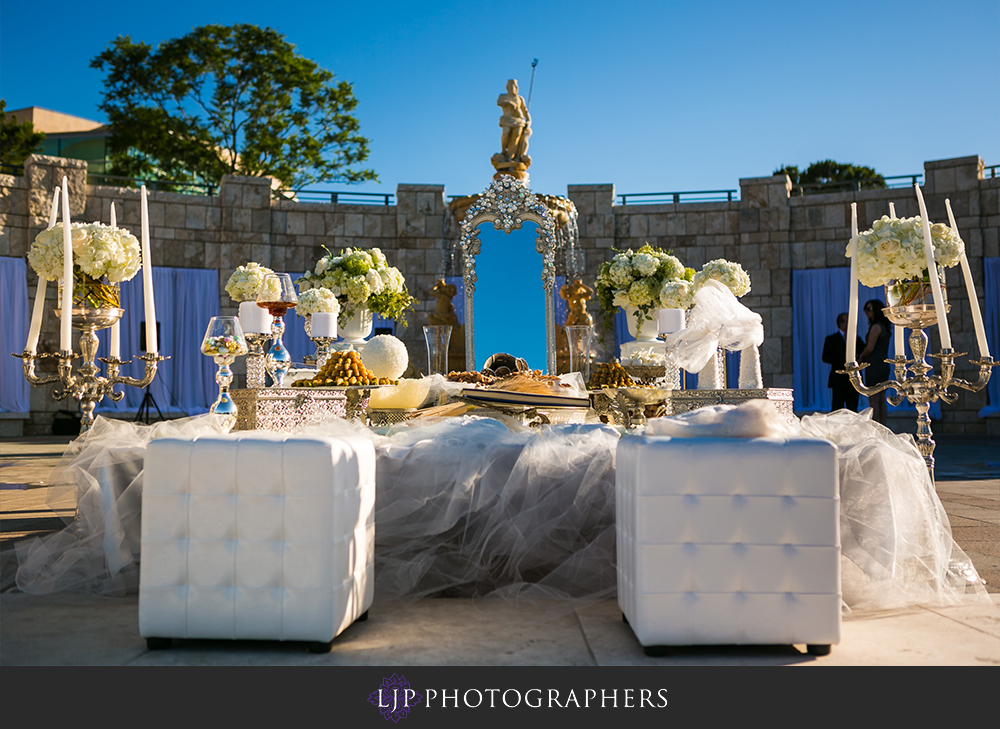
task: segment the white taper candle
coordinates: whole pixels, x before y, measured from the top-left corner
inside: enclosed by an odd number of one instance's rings
[[[987,341],[981,312],[967,256],[963,245],[963,250],[960,261],[969,299],[977,342],[981,358],[991,357]],[[949,225],[960,238],[949,198],[945,202],[949,220]]]
[[[63,251],[63,295],[61,305],[60,351],[71,351],[72,343],[72,311],[74,282],[73,274],[72,238],[68,189],[68,178],[64,175],[62,183]]]
[[[47,280],[39,276],[27,338],[25,350],[32,354],[36,352],[44,310],[44,302],[47,286]],[[53,190],[53,195],[48,223],[48,229],[53,228],[57,221],[60,189],[57,185]]]
[[[856,349],[858,314],[858,289],[857,240],[858,236],[857,209],[856,203],[851,203],[852,220],[851,224],[852,236],[850,246],[851,255],[850,278],[850,292],[847,335],[846,333],[846,359],[848,363],[856,362]]]
[[[156,334],[156,317],[152,278],[152,266],[150,248],[149,219],[146,185],[142,185],[141,190],[141,241],[142,259],[145,321],[147,352],[155,355],[158,351],[158,344]]]
[[[905,357],[904,343],[905,333],[905,328],[899,325],[894,325],[894,348],[895,356],[900,357]]]
[[[925,202],[919,185],[914,184],[921,214],[924,240],[924,249],[926,258],[928,275],[931,287],[937,315],[942,349],[952,349],[950,333],[940,283],[937,276],[937,269],[934,257],[933,246],[931,237],[930,224]]]
[[[120,319],[114,322],[111,327],[109,349],[109,357],[119,359],[120,357],[120,328],[121,324]],[[117,223],[115,203],[111,201],[110,210],[110,225],[112,229],[117,229]]]
[[[895,210],[894,202],[889,202],[889,215],[890,219],[894,220],[898,219],[897,218]]]

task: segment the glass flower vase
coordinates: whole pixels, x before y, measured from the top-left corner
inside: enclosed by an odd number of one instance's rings
[[[894,324],[914,329],[927,327],[936,324],[938,320],[931,282],[925,270],[924,275],[903,280],[893,280],[885,285],[887,307],[883,310],[888,319]],[[950,311],[946,285],[944,268],[938,265],[936,273],[941,287],[942,297],[946,312]]]

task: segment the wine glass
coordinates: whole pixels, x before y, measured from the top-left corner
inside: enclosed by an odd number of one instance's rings
[[[219,396],[210,408],[211,413],[227,416],[229,429],[235,422],[237,408],[228,390],[233,378],[233,374],[230,365],[236,357],[246,355],[249,349],[237,318],[228,316],[211,317],[201,347],[202,354],[213,357],[219,367],[216,378],[219,388]]]
[[[266,274],[257,295],[257,304],[271,313],[273,320],[271,332],[273,343],[265,358],[265,367],[272,380],[272,387],[280,387],[283,379],[291,365],[290,354],[283,344],[282,339],[285,327],[282,318],[287,311],[297,305],[298,299],[290,274]]]

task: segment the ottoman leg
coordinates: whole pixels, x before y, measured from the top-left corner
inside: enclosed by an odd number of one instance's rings
[[[368,620],[369,616],[369,611],[367,610],[354,621],[356,622],[365,622]]]
[[[626,625],[630,625],[628,620],[625,614],[623,612],[622,615],[622,620]]]
[[[333,644],[333,639],[328,642],[312,642],[308,643],[308,652],[316,654],[328,653],[332,650]]]
[[[658,645],[646,646],[644,648],[645,655],[651,657],[663,657],[668,656],[670,652],[668,646]]]
[[[817,644],[809,644],[807,647],[807,654],[815,656],[825,656],[830,654],[832,649],[831,645]]]
[[[172,645],[172,639],[168,638],[147,638],[147,646],[148,650],[158,650],[169,649]]]

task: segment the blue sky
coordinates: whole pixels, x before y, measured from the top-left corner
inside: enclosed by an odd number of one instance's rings
[[[467,194],[484,189],[492,173],[489,157],[499,149],[498,97],[507,78],[518,78],[526,96],[533,58],[539,58],[532,99],[531,184],[538,193],[565,194],[566,184],[614,183],[618,193],[738,188],[738,178],[766,175],[784,163],[804,165],[825,158],[870,165],[886,175],[920,173],[924,160],[978,154],[989,164],[1000,164],[1000,4],[996,0],[792,2],[516,2],[269,2],[211,3],[180,0],[162,4],[90,5],[54,0],[45,4],[4,2],[0,10],[0,93],[10,108],[37,105],[100,120],[102,76],[88,64],[119,33],[154,44],[203,24],[249,22],[278,28],[305,55],[354,85],[362,133],[371,139],[370,165],[382,179],[354,189],[392,193],[399,182],[445,184],[448,194]]]

